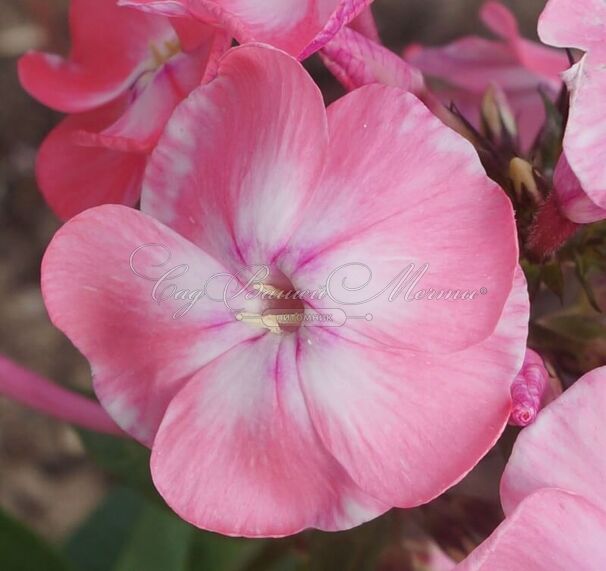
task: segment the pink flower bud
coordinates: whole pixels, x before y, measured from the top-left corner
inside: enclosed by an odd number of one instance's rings
[[[509,423],[516,426],[526,426],[534,422],[539,411],[545,404],[546,397],[550,386],[548,372],[541,357],[531,349],[527,349],[523,366],[513,382],[511,392],[513,403]]]

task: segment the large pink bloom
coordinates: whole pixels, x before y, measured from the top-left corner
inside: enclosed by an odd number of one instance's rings
[[[555,177],[554,185],[560,204],[565,214],[574,222],[588,223],[606,219],[606,115],[603,102],[606,91],[606,52],[603,47],[606,37],[606,5],[598,0],[550,0],[539,20],[539,33],[543,41],[554,46],[582,49],[587,53],[564,75],[570,94],[570,111],[564,141],[564,154]]]
[[[565,54],[527,40],[520,36],[516,20],[506,7],[497,2],[490,0],[484,4],[481,13],[482,22],[497,36],[498,40],[490,40],[475,36],[463,38],[443,47],[410,47],[405,53],[406,59],[429,77],[439,80],[440,84],[435,86],[436,92],[447,106],[453,101],[464,116],[476,126],[480,125],[480,113],[482,98],[490,85],[498,85],[506,94],[517,119],[522,149],[529,149],[545,120],[544,106],[538,88],[555,99],[561,87],[560,73],[566,69],[568,62]]]
[[[228,46],[228,36],[200,24],[148,15],[132,9],[116,7],[115,0],[72,0],[70,15],[72,50],[67,59],[51,54],[35,52],[26,54],[19,62],[19,74],[22,85],[36,99],[61,112],[74,113],[51,132],[40,148],[36,168],[39,185],[50,206],[60,218],[67,219],[87,208],[106,203],[136,204],[140,195],[142,178],[147,156],[156,143],[174,107],[194,88],[213,73],[212,63]]]
[[[604,418],[606,403],[606,368],[600,368],[586,375],[540,413],[535,423],[520,433],[501,483],[501,497],[507,518],[494,534],[456,569],[463,571],[479,570],[494,571],[521,569],[528,571],[567,571],[574,569],[601,571],[606,568],[606,547],[603,540],[606,535],[606,460],[604,453],[606,446],[606,422]]]
[[[363,19],[357,23],[365,29],[370,29],[364,11],[374,0],[119,0],[122,5],[133,6],[152,13],[159,13],[169,16],[189,16],[226,29],[241,43],[256,41],[267,43],[284,50],[300,59],[308,57],[328,42],[346,25],[362,13]]]
[[[297,61],[281,51],[251,44],[231,50],[221,61],[216,79],[196,90],[178,107],[148,165],[140,212],[121,206],[101,206],[75,217],[60,230],[49,247],[43,263],[42,291],[51,317],[91,362],[97,396],[121,428],[153,448],[152,471],[157,488],[172,508],[194,525],[228,534],[254,536],[291,534],[309,526],[333,531],[354,526],[394,506],[413,506],[430,500],[464,476],[489,449],[502,432],[511,410],[510,385],[523,361],[529,305],[523,276],[517,270],[515,227],[511,206],[501,190],[485,176],[472,146],[437,120],[416,98],[395,87],[369,86],[350,94],[325,110],[319,90]],[[336,271],[330,300],[305,297],[296,310],[310,317],[327,307],[352,317],[341,327],[315,326],[270,331],[254,325],[251,315],[272,304],[251,299],[239,322],[224,304],[204,296],[184,314],[185,290],[200,290],[212,275],[237,272],[250,264],[267,264],[272,271],[264,286],[316,290]],[[454,301],[389,299],[379,293],[411,263],[430,266],[417,290],[455,288],[485,291],[472,300]],[[134,274],[129,266],[132,252],[144,245],[133,258],[138,274],[158,277],[176,265],[189,271],[162,283],[152,301],[153,283]]]

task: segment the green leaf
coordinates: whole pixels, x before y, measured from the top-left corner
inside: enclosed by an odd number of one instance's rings
[[[176,516],[154,504],[148,503],[140,517],[114,571],[183,571],[187,569],[188,556],[194,529]]]
[[[530,300],[533,301],[538,293],[541,285],[541,266],[532,263],[524,259],[520,262],[525,275],[528,285]]]
[[[543,266],[541,270],[541,276],[548,289],[558,297],[561,303],[563,303],[564,289],[564,277],[562,272],[561,265],[558,261],[554,261]]]
[[[600,317],[593,318],[583,315],[570,314],[566,315],[558,315],[546,317],[541,320],[541,324],[562,337],[571,341],[571,342],[586,343],[606,338],[606,329]]]
[[[65,553],[69,559],[79,571],[112,571],[117,562],[144,507],[145,503],[144,497],[126,488],[118,488],[107,496],[105,500],[71,537],[65,548]]]
[[[577,277],[586,295],[589,302],[593,309],[600,313],[602,312],[592,287],[587,276],[591,265],[585,261],[585,259],[576,253],[575,258],[575,269]]]
[[[301,559],[294,551],[294,546],[293,542],[295,538],[267,540],[261,543],[261,549],[244,563],[229,571],[297,571],[301,565]]]
[[[8,571],[70,571],[69,564],[50,546],[24,526],[13,519],[6,514],[0,511],[0,569]]]
[[[294,551],[292,538],[271,540],[259,539],[230,538],[207,532],[197,532],[194,538],[190,559],[189,571],[206,571],[210,570],[223,571],[297,571],[301,568],[302,558]]]
[[[297,557],[294,553],[289,553],[282,558],[276,562],[270,567],[265,570],[268,571],[303,571],[309,569],[304,563],[301,557]]]
[[[78,431],[85,447],[89,454],[98,465],[111,475],[115,477],[122,483],[144,493],[164,505],[156,491],[151,478],[149,465],[150,457],[150,451],[133,440],[126,438],[120,438],[91,432],[83,430]]]
[[[541,156],[543,169],[553,170],[561,153],[561,145],[563,129],[563,120],[562,113],[553,102],[550,96],[542,89],[539,89],[545,110],[546,118],[538,140],[538,147]]]
[[[314,571],[373,571],[376,567],[376,562],[383,548],[390,539],[390,517],[386,516],[349,531],[337,533],[314,532],[312,535],[309,568]]]
[[[232,571],[244,571],[270,542],[262,540],[231,538],[211,533],[201,531],[195,534],[190,555],[189,571],[204,571],[209,570]]]
[[[73,534],[65,548],[65,553],[78,571],[186,571],[193,537],[196,530],[175,515],[128,488],[118,488],[107,496],[106,500],[78,530]]]

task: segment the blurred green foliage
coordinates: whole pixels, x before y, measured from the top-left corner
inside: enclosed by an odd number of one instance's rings
[[[304,571],[369,571],[373,569],[382,547],[389,536],[387,532],[388,518],[383,518],[351,531],[334,534],[307,532],[291,538],[268,540],[230,538],[198,530],[182,520],[168,509],[154,489],[149,472],[149,451],[133,441],[81,431],[81,438],[90,455],[116,484],[101,504],[62,546],[50,546],[5,515],[0,517],[0,569],[8,571]]]

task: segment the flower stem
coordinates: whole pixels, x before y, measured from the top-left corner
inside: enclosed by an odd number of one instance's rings
[[[80,427],[102,433],[114,435],[125,435],[100,405],[85,397],[64,388],[24,368],[0,354],[0,394],[8,397],[26,406],[57,419],[68,422]]]

